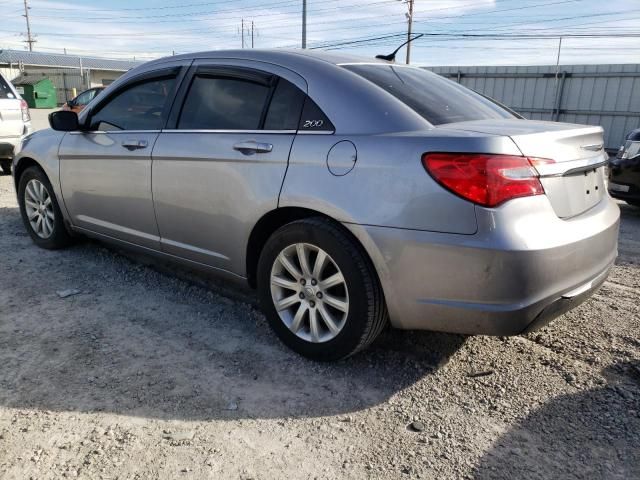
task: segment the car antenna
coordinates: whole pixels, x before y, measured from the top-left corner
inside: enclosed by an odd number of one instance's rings
[[[409,43],[425,35],[423,34],[419,34],[409,39],[403,43],[395,50],[390,54],[388,55],[376,55],[375,59],[387,60],[385,61],[391,62],[395,62],[395,58],[398,51],[403,47]]]

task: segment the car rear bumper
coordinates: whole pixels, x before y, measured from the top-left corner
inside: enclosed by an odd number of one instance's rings
[[[24,135],[8,137],[0,137],[0,159],[12,159],[18,153],[22,143],[24,137],[29,134],[33,132],[30,123],[25,125],[25,133]]]
[[[460,235],[368,226],[347,225],[363,244],[373,260],[383,287],[392,325],[404,329],[423,329],[468,334],[512,335],[538,328],[586,299],[604,280],[617,255],[619,212],[617,205],[608,196],[590,210],[573,219],[561,220],[554,213],[546,197],[540,196],[513,200],[495,209],[477,208],[479,231],[473,235]]]

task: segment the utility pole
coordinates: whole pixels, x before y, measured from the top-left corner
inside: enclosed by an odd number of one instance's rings
[[[251,47],[253,50],[254,46],[254,22],[252,19],[251,24]]]
[[[408,27],[407,40],[411,40],[412,31],[413,13],[414,0],[407,0],[408,2],[409,13],[408,14]],[[406,55],[406,64],[410,64],[411,41],[407,44]]]
[[[307,0],[303,0],[302,21],[302,49],[306,49],[307,47]]]
[[[24,4],[25,14],[23,15],[26,19],[27,31],[27,40],[24,41],[29,44],[29,52],[33,51],[33,44],[37,42],[33,38],[31,32],[30,24],[29,11],[30,7],[28,7],[28,5],[27,0],[24,0]]]
[[[241,24],[241,41],[242,47],[244,50],[244,20],[242,17]]]
[[[562,37],[559,37],[559,40],[557,53],[556,70],[555,76],[556,88],[557,86],[559,74],[559,69],[561,52],[562,42]]]

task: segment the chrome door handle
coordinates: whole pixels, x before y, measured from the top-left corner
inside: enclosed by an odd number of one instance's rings
[[[124,141],[123,140],[122,145],[123,147],[128,149],[129,150],[143,149],[147,147],[149,143],[145,140],[128,139]]]
[[[246,155],[251,155],[255,153],[268,153],[272,151],[273,145],[268,143],[264,143],[252,141],[247,141],[238,143],[233,146],[234,149]]]

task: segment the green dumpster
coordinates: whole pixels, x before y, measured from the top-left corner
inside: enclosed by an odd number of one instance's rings
[[[53,108],[57,107],[56,89],[52,82],[47,77],[32,75],[22,75],[12,81],[18,92],[27,103],[30,108]]]

